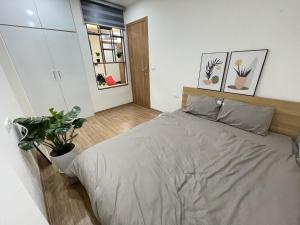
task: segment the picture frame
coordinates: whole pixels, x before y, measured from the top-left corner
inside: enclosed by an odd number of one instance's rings
[[[221,91],[222,86],[228,57],[228,52],[213,52],[211,53],[202,53],[200,65],[200,68],[197,87],[200,88],[208,90]]]
[[[226,80],[223,88],[223,92],[238,94],[252,96],[254,96],[258,85],[265,62],[268,51],[268,49],[259,49],[255,50],[232,51],[230,55],[229,62],[227,69],[226,76]]]

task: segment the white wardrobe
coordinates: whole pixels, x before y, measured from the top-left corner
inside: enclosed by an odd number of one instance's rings
[[[0,8],[0,28],[0,33],[7,50],[8,54],[11,59],[32,108],[37,115],[47,115],[49,108],[53,107],[58,110],[68,110],[77,105],[81,107],[82,111],[81,116],[86,117],[93,115],[94,112],[83,63],[82,57],[70,7],[69,0],[11,0],[6,3],[4,8]],[[18,12],[19,14],[7,12]]]

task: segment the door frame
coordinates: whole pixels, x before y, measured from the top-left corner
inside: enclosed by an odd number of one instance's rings
[[[126,25],[126,30],[131,26],[141,22],[146,22],[147,29],[145,35],[147,37],[147,41],[146,50],[147,50],[146,59],[148,63],[147,71],[146,71],[148,75],[148,86],[149,96],[147,108],[151,108],[151,104],[150,89],[150,72],[149,51],[149,43],[148,26],[148,16],[145,17],[143,17],[127,24]],[[131,68],[131,64],[129,48],[129,42],[128,33],[127,31],[127,37],[128,55],[129,61],[130,69],[131,87],[133,84],[132,79]]]
[[[147,24],[147,28],[148,26],[148,16],[144,16],[146,17],[143,17],[134,21],[127,24],[126,23],[126,28],[129,26],[133,25],[140,22],[146,22]],[[147,36],[148,34],[148,28],[147,30]]]

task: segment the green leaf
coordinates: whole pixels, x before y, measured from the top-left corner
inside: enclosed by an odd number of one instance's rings
[[[62,119],[64,112],[65,111],[62,111],[58,112],[53,109],[55,108],[50,108],[49,111],[52,116],[52,121],[58,121]]]
[[[80,107],[76,106],[74,106],[71,110],[62,117],[62,123],[70,123],[79,115],[81,111]]]
[[[62,135],[67,133],[69,129],[68,127],[61,127],[63,128],[59,128],[55,129],[54,133],[58,135]]]
[[[23,124],[27,119],[28,118],[17,118],[13,120],[13,123]]]
[[[25,150],[34,149],[34,143],[39,144],[45,144],[52,147],[54,149],[62,149],[62,146],[70,141],[78,135],[74,134],[74,130],[80,128],[86,120],[81,118],[76,119],[81,111],[80,107],[74,106],[70,111],[65,114],[64,115],[64,111],[57,111],[53,108],[49,108],[50,116],[36,117],[21,118],[17,118],[13,121],[26,128],[28,132],[26,136],[19,142],[19,147]],[[70,135],[69,140],[67,139],[68,133],[71,128],[75,128]]]
[[[56,114],[56,110],[55,112],[54,108],[49,108],[49,111],[52,116],[55,116]]]
[[[82,118],[77,118],[79,119],[75,119],[72,124],[75,126],[73,127],[77,129],[82,127],[83,123],[87,121],[86,119]]]
[[[33,141],[20,141],[18,145],[21,149],[26,150],[30,150],[34,148],[34,144]]]
[[[56,128],[48,128],[50,129],[45,129],[45,133],[48,134],[54,133],[54,132]]]

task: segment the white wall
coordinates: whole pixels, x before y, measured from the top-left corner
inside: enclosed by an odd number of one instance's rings
[[[3,225],[48,225],[48,223],[44,216],[39,209],[28,193],[23,183],[19,179],[13,168],[7,162],[0,158],[0,176],[3,181],[1,184],[0,200],[1,198],[0,207],[1,212],[0,217],[0,224]]]
[[[6,118],[9,117],[12,119],[23,116],[23,113],[11,88],[5,74],[0,63],[0,101],[1,105],[0,110],[0,145],[1,159],[7,163],[12,173],[17,175],[11,178],[1,175],[2,183],[5,183],[4,189],[10,189],[11,193],[6,195],[11,197],[10,200],[1,198],[0,205],[1,205],[1,209],[12,204],[6,201],[12,201],[17,208],[24,208],[32,209],[32,214],[26,216],[29,217],[37,215],[42,218],[40,222],[34,224],[46,224],[46,213],[40,177],[39,169],[34,157],[31,152],[26,152],[17,148],[18,141],[16,132],[13,130],[8,131],[3,125]],[[22,193],[27,193],[28,196],[21,199],[17,199],[18,193],[14,193],[16,183],[18,185],[17,189],[22,189]],[[18,216],[15,211],[11,211],[9,215],[13,222]],[[29,224],[30,218],[23,217],[24,224]],[[34,204],[24,200],[29,198]],[[5,194],[4,190],[1,188],[1,194]],[[9,207],[4,212],[1,210],[1,215],[7,211]],[[9,224],[18,224],[16,223],[6,223]],[[23,184],[20,187],[19,183]],[[7,214],[4,215],[8,218]],[[2,224],[0,218],[0,224]]]
[[[300,0],[253,0],[249,1],[243,0],[191,0],[187,1],[175,0],[154,0],[150,1],[144,0],[131,5],[125,12],[126,24],[147,15],[149,23],[149,39],[150,75],[151,107],[159,110],[166,111],[174,110],[180,106],[180,99],[174,96],[180,96],[183,86],[196,87],[201,56],[202,52],[230,51],[268,48],[269,52],[257,90],[256,95],[258,96],[296,101],[300,101],[300,73],[299,69],[300,51]]]
[[[130,77],[129,80],[129,85],[125,86],[112,88],[103,90],[98,90],[96,82],[95,74],[92,62],[92,58],[89,45],[88,37],[85,25],[83,21],[82,16],[80,5],[80,0],[71,0],[71,6],[75,23],[76,28],[79,39],[81,49],[85,67],[89,85],[93,104],[95,111],[99,111],[103,110],[127,103],[132,102],[132,93],[131,88]]]

